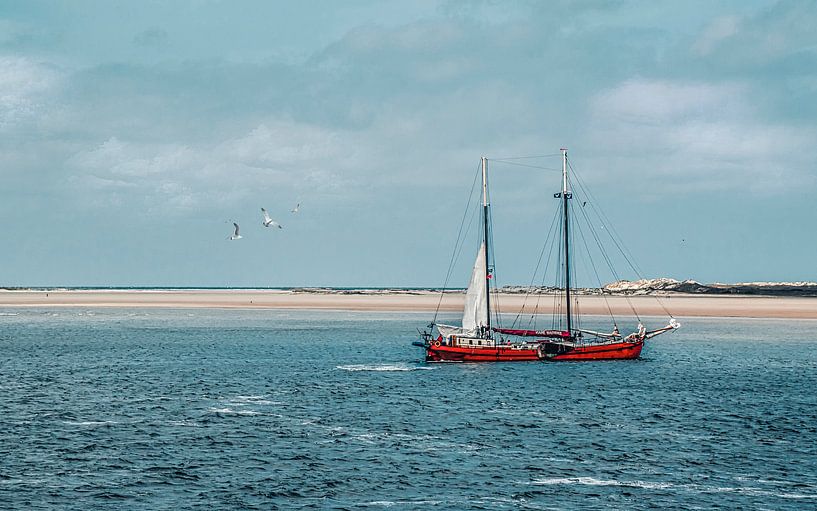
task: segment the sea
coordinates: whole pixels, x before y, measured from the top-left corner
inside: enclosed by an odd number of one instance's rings
[[[684,327],[649,341],[638,361],[547,363],[425,364],[421,349],[410,344],[429,321],[428,314],[323,311],[90,309],[0,308],[0,509],[153,510],[203,509],[494,510],[521,509],[817,509],[817,321],[679,318]],[[649,326],[663,326],[663,318],[644,318]]]

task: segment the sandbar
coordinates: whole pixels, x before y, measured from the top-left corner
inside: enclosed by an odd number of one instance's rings
[[[441,293],[432,291],[343,293],[316,291],[257,290],[0,290],[0,308],[41,307],[204,308],[280,309],[432,312],[439,306],[439,311],[450,312],[462,311],[464,300],[464,293]],[[614,315],[632,315],[632,307],[643,316],[666,316],[668,311],[676,317],[727,317],[817,319],[817,298],[808,297],[696,295],[673,294],[668,296],[581,296],[579,302],[580,312],[587,314],[608,314],[608,306]],[[515,312],[550,314],[555,302],[553,295],[530,296],[526,298],[523,294],[499,294],[498,299],[500,310],[507,313]]]

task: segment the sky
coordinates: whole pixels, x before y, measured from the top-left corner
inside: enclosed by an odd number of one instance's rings
[[[551,154],[567,146],[572,163],[635,258],[643,276],[716,282],[816,280],[817,220],[817,4],[806,1],[451,1],[328,1],[290,2],[193,0],[129,1],[0,1],[0,215],[0,286],[433,286],[442,286],[479,159]],[[504,284],[528,284],[558,201],[559,173],[490,163],[497,277]],[[468,241],[449,285],[465,287],[476,244]],[[261,206],[285,226],[281,230],[262,227]],[[240,222],[243,240],[228,241],[233,221]],[[544,159],[540,166],[558,166],[558,161]]]

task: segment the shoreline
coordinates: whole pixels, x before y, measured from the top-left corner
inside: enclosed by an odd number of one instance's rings
[[[60,290],[50,291],[14,290],[0,291],[0,308],[89,307],[112,308],[187,308],[311,310],[388,311],[433,312],[439,304],[439,310],[445,312],[461,312],[465,294],[453,292],[443,294],[428,291],[388,292],[371,294],[353,293],[348,294],[278,290],[111,290]],[[665,308],[678,317],[715,317],[817,319],[817,297],[748,296],[744,295],[698,295],[674,294],[667,296],[609,296],[592,295],[579,297],[579,309],[581,313],[599,315],[608,314],[607,303],[615,315],[632,316],[631,305],[643,316],[667,316]],[[537,303],[537,297],[517,294],[498,294],[499,310],[508,313],[532,313],[549,314],[553,306],[554,295],[541,295]]]

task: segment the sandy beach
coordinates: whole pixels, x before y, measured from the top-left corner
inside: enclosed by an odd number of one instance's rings
[[[0,291],[0,307],[111,307],[134,308],[247,308],[270,309],[311,309],[373,311],[407,311],[422,312],[433,311],[439,303],[442,311],[462,311],[464,294],[446,293],[440,302],[440,293],[427,291],[388,293],[358,294],[269,290],[183,290],[179,291],[87,290],[32,291]],[[817,298],[790,297],[673,295],[659,300],[652,296],[607,296],[607,300],[615,315],[629,315],[632,306],[642,315],[665,316],[661,303],[676,317],[724,317],[817,319]],[[524,303],[524,311],[531,314],[537,308],[536,297],[528,297],[526,304],[524,295],[506,294],[499,297],[499,308],[506,312],[518,312]],[[581,312],[588,314],[607,314],[604,296],[583,296],[580,300]],[[554,301],[551,296],[541,296],[537,311],[548,314]]]

